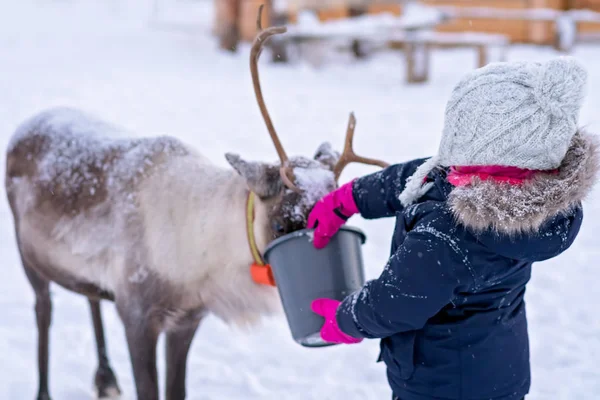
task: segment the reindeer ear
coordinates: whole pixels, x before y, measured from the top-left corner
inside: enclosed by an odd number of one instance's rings
[[[324,142],[318,147],[316,153],[315,151],[314,159],[320,162],[331,170],[333,170],[340,157],[340,153],[334,150],[329,142]]]
[[[261,198],[267,198],[275,196],[281,192],[282,188],[282,183],[279,172],[277,167],[265,163],[243,160],[239,155],[231,153],[226,153],[225,157],[229,164],[235,169],[237,173],[245,179],[249,189]]]

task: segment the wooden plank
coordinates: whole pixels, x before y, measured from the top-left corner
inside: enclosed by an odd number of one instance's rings
[[[350,16],[350,8],[346,7],[337,7],[333,8],[318,8],[314,10],[319,20],[322,22],[337,20],[351,17]],[[288,12],[288,20],[290,24],[296,24],[298,21],[298,10],[292,10]]]
[[[443,32],[449,32],[470,31],[507,34],[513,43],[553,44],[557,33],[555,21],[567,6],[565,0],[529,0],[525,2],[508,1],[500,6],[495,1],[477,0],[467,2],[459,0],[420,0],[424,2],[440,3],[439,8],[448,13],[454,19],[448,23],[440,26],[439,30]]]
[[[367,14],[371,14],[390,13],[398,16],[402,14],[402,5],[400,4],[373,3],[367,6]]]
[[[369,14],[390,13],[399,16],[402,12],[402,4],[392,1],[350,0],[320,2],[310,2],[302,3],[302,9],[313,10],[322,22],[347,18],[366,13]],[[299,11],[297,3],[288,9],[289,20],[291,24],[297,22],[297,15]]]
[[[459,18],[440,24],[436,30],[440,32],[456,33],[463,32],[477,32],[495,34],[504,34],[508,36],[511,42],[520,43],[529,41],[528,25],[526,21],[513,20],[485,19]]]
[[[600,23],[596,22],[587,22],[583,21],[585,22],[577,22],[577,30],[579,34],[583,34],[584,35],[590,33],[596,33],[600,32]]]
[[[506,9],[522,9],[528,7],[529,0],[419,0],[419,3],[434,6],[450,6],[460,8],[467,8],[482,7]]]
[[[506,35],[468,32],[445,33],[429,31],[427,32],[412,33],[402,32],[396,32],[391,34],[388,41],[398,43],[425,43],[437,47],[468,47],[485,46],[489,47],[494,46],[505,47],[511,43]]]
[[[569,4],[570,0],[544,0],[545,5],[541,6],[543,7],[555,9],[560,10],[565,10],[569,9]]]
[[[484,7],[494,13],[497,9],[518,10],[526,9],[528,6],[528,0],[474,0],[470,1],[452,0],[421,0],[422,3],[438,6],[447,7],[446,10],[452,9],[459,15],[438,27],[437,31],[442,32],[478,32],[494,34],[504,34],[508,36],[511,42],[520,43],[528,41],[529,37],[528,25],[526,21],[518,20],[509,20],[494,18],[491,14],[486,18],[481,17],[473,18],[474,11]],[[465,12],[464,18],[461,14]]]
[[[350,11],[349,7],[341,6],[337,7],[316,10],[320,21],[324,22],[327,21],[341,19],[350,17]]]
[[[600,12],[600,0],[571,0],[570,3],[570,7],[573,9],[586,9],[594,11]]]

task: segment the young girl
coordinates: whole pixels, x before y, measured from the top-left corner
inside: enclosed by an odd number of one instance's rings
[[[578,130],[577,125],[586,79],[585,70],[572,58],[558,58],[545,63],[495,63],[469,73],[455,88],[447,105],[442,139],[437,156],[394,165],[344,185],[318,202],[309,216],[309,227],[315,227],[314,245],[321,249],[348,218],[357,213],[367,219],[396,216],[391,255],[381,275],[341,302],[329,299],[317,299],[311,308],[326,319],[321,334],[324,340],[337,343],[357,343],[366,338],[380,338],[380,359],[386,363],[388,380],[396,400],[522,400],[530,388],[529,346],[524,298],[526,284],[531,277],[532,263],[549,259],[562,253],[572,244],[579,231],[583,218],[581,201],[591,190],[598,169],[595,143],[592,137]]]

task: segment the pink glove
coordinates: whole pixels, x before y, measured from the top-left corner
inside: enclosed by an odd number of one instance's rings
[[[328,342],[350,344],[359,343],[364,339],[360,338],[354,338],[342,332],[337,323],[336,316],[336,312],[338,307],[341,302],[336,300],[324,298],[314,300],[311,304],[311,308],[315,313],[325,317],[325,322],[321,330],[321,335],[322,339]]]
[[[309,215],[307,227],[310,229],[315,227],[313,245],[319,249],[324,247],[328,244],[330,239],[351,216],[359,212],[352,193],[352,185],[354,181],[351,181],[325,196],[315,204]]]

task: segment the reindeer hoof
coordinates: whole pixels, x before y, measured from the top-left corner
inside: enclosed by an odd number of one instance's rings
[[[101,392],[100,390],[98,393],[98,400],[115,400],[120,399],[120,394],[121,394],[120,390],[117,386],[114,386],[106,388]]]
[[[39,393],[36,400],[51,400],[51,399],[48,393]]]
[[[98,399],[115,399],[119,397],[121,393],[121,391],[118,385],[117,380],[111,368],[109,367],[98,368],[95,378],[95,383],[97,394]]]

